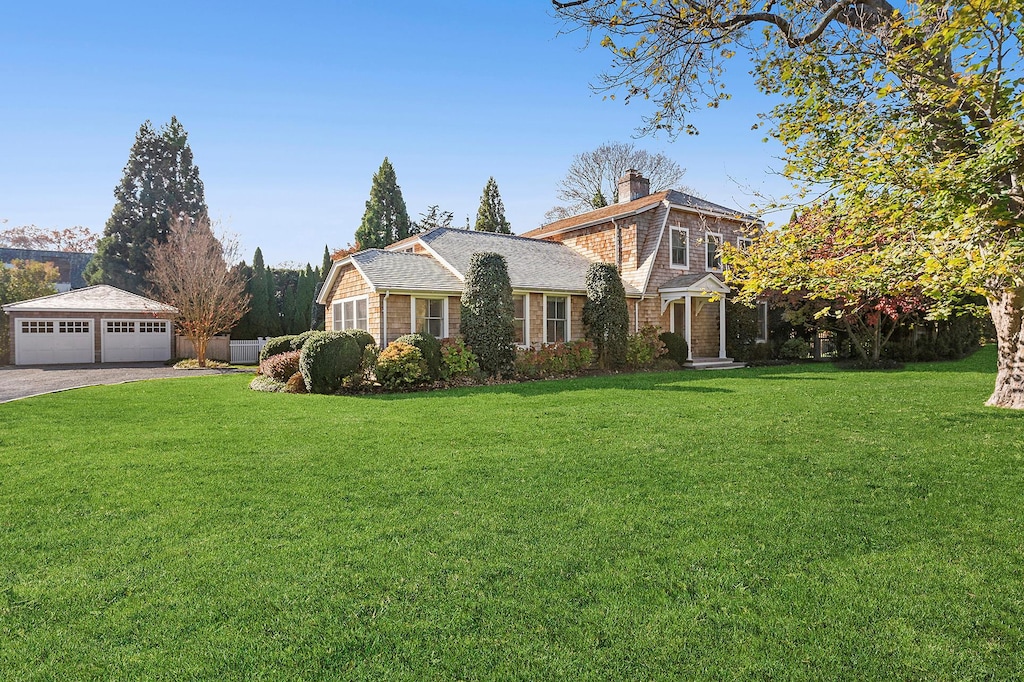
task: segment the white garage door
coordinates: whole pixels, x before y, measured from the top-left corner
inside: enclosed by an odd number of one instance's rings
[[[51,364],[86,363],[95,362],[92,320],[31,319],[33,320],[18,320],[15,329],[15,365]]]
[[[165,361],[170,359],[171,330],[169,321],[157,320],[109,320],[105,319],[101,321],[102,329],[102,362],[134,362]]]

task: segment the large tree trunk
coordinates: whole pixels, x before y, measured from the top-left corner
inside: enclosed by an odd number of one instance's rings
[[[989,299],[989,306],[996,332],[998,344],[998,371],[995,389],[986,405],[1017,409],[1024,409],[1024,328],[1024,288],[1016,288],[1003,291],[997,296]]]

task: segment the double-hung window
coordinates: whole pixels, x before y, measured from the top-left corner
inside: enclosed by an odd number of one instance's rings
[[[334,319],[333,326],[335,331],[357,329],[368,331],[368,298],[364,296],[342,300],[334,304]]]
[[[689,229],[678,226],[672,226],[670,230],[670,252],[671,266],[675,268],[680,268],[684,269],[689,267],[688,259],[689,247]]]
[[[514,295],[513,299],[514,313],[513,311],[514,333],[514,342],[518,345],[526,345],[527,341],[525,337],[525,321],[526,317],[525,302],[525,295]]]
[[[705,237],[706,251],[706,266],[708,270],[721,270],[722,266],[721,253],[722,235],[717,233],[712,233],[708,232]]]
[[[760,301],[756,303],[757,319],[757,333],[755,341],[759,343],[767,342],[768,338],[768,302]]]
[[[752,239],[745,237],[737,237],[737,246],[740,251],[746,251],[752,244]]]
[[[546,296],[545,323],[546,343],[566,342],[568,335],[568,297],[562,296]]]
[[[446,299],[441,298],[436,299],[416,298],[416,332],[428,333],[437,338],[443,338],[445,334],[445,305]]]

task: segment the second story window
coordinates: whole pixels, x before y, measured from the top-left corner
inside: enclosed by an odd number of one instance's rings
[[[706,249],[706,268],[709,270],[722,270],[722,265],[720,248],[722,241],[722,235],[708,232],[705,237]]]
[[[746,251],[752,244],[752,239],[745,237],[737,237],[737,246],[740,251]]]
[[[670,250],[671,267],[686,268],[689,266],[688,260],[689,246],[689,233],[688,229],[676,226],[672,226],[670,232],[671,237]]]

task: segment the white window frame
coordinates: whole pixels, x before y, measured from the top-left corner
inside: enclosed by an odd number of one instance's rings
[[[521,293],[513,292],[513,298],[516,296],[521,296],[523,300],[523,328],[523,344],[515,344],[521,348],[526,348],[530,346],[530,294],[526,292]],[[513,316],[515,314],[513,305]],[[515,319],[521,319],[513,317]]]
[[[705,232],[705,256],[706,270],[713,272],[723,272],[721,261],[721,248],[724,242],[722,233]],[[717,267],[712,263],[709,257],[708,247],[714,241],[717,245],[716,251],[719,263]]]
[[[564,343],[568,343],[571,339],[572,296],[568,294],[544,294],[543,301],[543,343],[557,343],[548,339],[548,298],[561,298],[565,299],[565,336]]]
[[[757,332],[755,338],[755,343],[768,343],[768,326],[769,322],[768,315],[768,303],[765,301],[758,301],[755,303],[757,311]],[[763,319],[762,317],[763,310]]]
[[[417,300],[438,300],[443,301],[442,312],[442,336],[436,338],[449,338],[449,298],[446,294],[441,296],[413,296],[410,298],[411,310],[411,329],[410,333],[418,333],[417,316]]]
[[[361,300],[366,301],[366,326],[369,327],[369,307],[368,303],[369,299],[369,295],[360,295],[337,300],[332,304],[333,316],[332,327],[334,331],[343,331],[347,329],[361,329],[360,327],[354,326],[359,319],[356,310],[356,303]],[[347,303],[353,303],[353,317],[355,318],[352,322],[353,326],[345,326],[348,321],[345,315],[344,310]],[[368,329],[363,331],[369,331]]]
[[[752,245],[753,241],[750,237],[738,236],[737,239],[737,247],[740,251],[744,251]]]
[[[689,261],[690,241],[690,233],[689,229],[680,225],[672,225],[670,228],[669,253],[669,264],[672,269],[683,270],[688,270],[690,267]],[[678,232],[683,233],[685,240],[684,254],[686,260],[684,264],[677,264],[673,262],[672,255],[672,237],[674,232]]]

